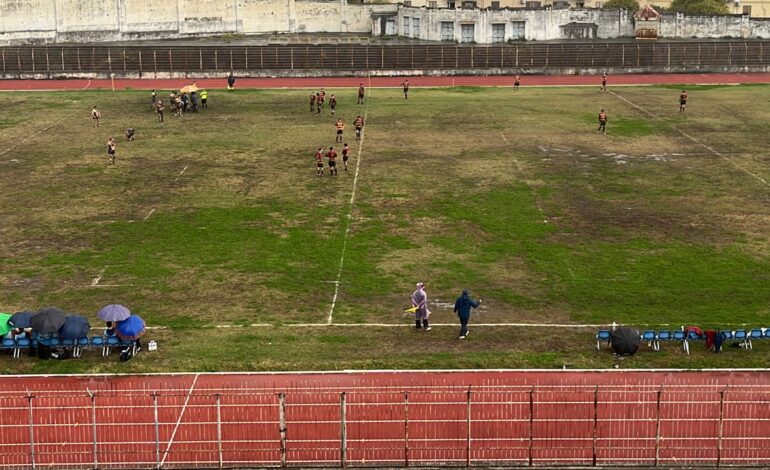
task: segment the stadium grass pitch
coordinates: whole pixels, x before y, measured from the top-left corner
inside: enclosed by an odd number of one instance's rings
[[[327,107],[320,116],[308,111],[308,90],[213,90],[206,110],[176,118],[167,110],[164,124],[155,122],[148,91],[7,92],[0,124],[0,311],[16,311],[53,305],[88,316],[96,326],[95,312],[105,303],[123,303],[146,319],[161,347],[124,364],[91,353],[69,361],[1,360],[4,373],[292,370],[397,368],[612,367],[617,363],[608,350],[594,351],[594,328],[479,326],[473,324],[533,323],[566,325],[624,323],[640,329],[770,327],[770,185],[768,86],[686,87],[690,96],[686,113],[678,113],[679,86],[619,87],[602,94],[595,88],[488,88],[412,89],[407,101],[398,89],[370,89],[366,105],[356,105],[355,89],[326,89],[338,97],[337,115],[346,121],[345,141],[351,146],[350,170],[335,177],[316,177],[313,152],[334,145],[334,120]],[[695,346],[687,357],[671,342],[656,354],[643,345],[638,355],[621,362],[623,367],[769,367],[768,345],[757,341],[753,352],[728,347],[718,356]],[[431,333],[415,332],[403,310],[417,281],[426,282],[436,325]],[[451,303],[464,287],[484,301],[471,320],[471,336],[460,342]],[[108,165],[105,141],[111,136],[118,141],[116,166]],[[363,145],[354,140],[352,121],[366,114]],[[609,113],[608,135],[597,134],[597,114],[602,107]],[[89,114],[94,104],[102,110],[103,126],[95,128]],[[127,142],[121,137],[128,126],[136,129],[136,141]]]

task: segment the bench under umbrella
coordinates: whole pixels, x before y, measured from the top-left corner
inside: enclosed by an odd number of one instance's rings
[[[118,337],[125,340],[135,340],[142,336],[145,332],[146,325],[143,319],[136,315],[131,315],[130,317],[118,323],[115,330]]]
[[[20,328],[22,329],[30,327],[30,321],[35,312],[25,311],[13,313],[8,321],[12,328]]]
[[[131,314],[130,310],[122,304],[110,304],[104,306],[97,314],[98,318],[106,322],[117,322],[122,321],[127,319]]]
[[[8,324],[8,320],[10,319],[12,315],[8,313],[0,313],[0,336],[2,336],[6,334],[11,330],[12,326]]]
[[[629,356],[635,354],[640,346],[641,340],[639,332],[629,327],[617,327],[611,334],[611,346],[615,353],[622,356]]]

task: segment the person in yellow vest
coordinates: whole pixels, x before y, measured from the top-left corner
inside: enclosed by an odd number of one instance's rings
[[[201,105],[203,109],[207,109],[207,104],[208,94],[207,90],[201,90],[200,93]]]

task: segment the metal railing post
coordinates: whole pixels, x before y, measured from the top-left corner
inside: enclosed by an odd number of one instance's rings
[[[64,48],[62,48],[61,51],[61,57],[62,71],[66,70],[65,69],[65,63],[64,52]]]
[[[472,440],[471,431],[471,401],[472,393],[471,386],[469,386],[467,392],[466,415],[466,466],[470,468],[471,456],[471,438]]]
[[[153,50],[153,61],[154,67],[153,69],[156,73],[157,71],[157,51],[155,50]]]
[[[216,402],[217,424],[217,445],[218,451],[219,469],[223,468],[223,461],[222,438],[221,413],[221,394],[215,394]]]
[[[172,72],[173,72],[174,67],[173,66],[173,62],[172,51],[169,47],[168,53],[169,61],[170,68],[169,66],[169,71]]]
[[[343,469],[347,466],[347,440],[346,417],[346,392],[341,392],[340,395],[340,464]]]
[[[529,432],[528,455],[528,465],[531,467],[533,464],[533,432],[534,410],[534,392],[535,388],[534,384],[531,388],[529,396]]]
[[[158,412],[157,393],[152,393],[153,401],[154,422],[155,432],[155,444],[156,464],[156,468],[160,468],[161,465],[160,460],[160,452],[159,429],[159,417]]]
[[[720,391],[719,421],[718,434],[717,461],[716,465],[718,468],[721,464],[722,449],[723,433],[723,418],[725,391],[724,389]]]
[[[30,449],[31,465],[33,470],[37,469],[36,468],[35,448],[34,431],[33,401],[34,396],[28,393],[28,402],[30,434]]]
[[[661,408],[661,398],[663,390],[663,386],[661,386],[657,393],[657,399],[656,422],[656,429],[655,452],[655,467],[657,467],[659,463],[660,445],[660,430]]]
[[[408,414],[409,392],[404,392],[404,435],[405,467],[409,467],[409,437]]]
[[[597,457],[596,444],[597,438],[598,416],[598,385],[594,389],[593,418],[593,423],[592,446],[592,465],[595,466],[597,465]]]
[[[92,424],[93,446],[93,461],[94,469],[98,469],[98,443],[97,428],[96,405],[95,401],[96,399],[96,393],[89,392],[90,397],[92,402]]]
[[[286,443],[287,428],[285,410],[285,393],[279,393],[278,397],[279,399],[279,422],[280,444],[281,467],[286,467],[287,461],[287,441]]]
[[[138,62],[140,74],[143,70],[142,59],[142,53],[140,49],[138,52]]]

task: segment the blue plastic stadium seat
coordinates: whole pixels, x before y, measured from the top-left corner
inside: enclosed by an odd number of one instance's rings
[[[609,345],[611,338],[611,332],[608,330],[599,330],[596,335],[596,349],[599,350],[600,348],[600,344],[601,342],[605,342]]]
[[[117,337],[113,336],[108,336],[105,340],[103,348],[103,356],[109,356],[112,348],[120,345],[120,341]]]
[[[724,330],[719,332],[723,335],[723,340],[725,341],[734,339],[733,338],[733,331],[729,330]]]
[[[657,340],[660,341],[671,341],[673,337],[671,331],[665,330],[663,330],[658,332],[657,336]]]
[[[646,330],[642,332],[641,337],[642,341],[646,341],[649,347],[656,351],[659,350],[657,339],[657,333],[653,330]]]
[[[52,347],[57,347],[61,345],[62,344],[60,339],[55,337],[52,337],[48,339],[48,346]]]
[[[749,338],[752,340],[764,339],[764,335],[762,329],[756,328],[749,331]]]
[[[16,358],[16,353],[17,345],[15,340],[8,338],[2,338],[2,341],[0,341],[0,350],[7,351],[12,351],[12,355]]]
[[[27,338],[20,338],[16,340],[17,346],[15,353],[15,357],[20,357],[20,354],[21,350],[29,350],[32,345],[33,340],[31,340]]]
[[[60,342],[61,345],[66,348],[74,347],[75,341],[74,339],[67,338],[65,339],[61,339]]]

